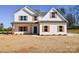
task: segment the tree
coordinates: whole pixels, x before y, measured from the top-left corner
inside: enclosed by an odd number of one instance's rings
[[[74,11],[73,10],[75,17],[75,25],[79,26],[79,6],[77,4],[76,7],[75,5],[73,9]]]
[[[76,5],[76,7],[75,5],[73,9],[79,11],[79,5]]]
[[[6,28],[4,28],[2,33],[5,34],[12,34],[12,28],[10,27]]]
[[[59,12],[61,10],[57,8],[55,9]]]
[[[0,23],[0,31],[3,31],[3,23]]]
[[[64,8],[60,8],[59,12],[63,15],[65,15],[65,13],[66,13]]]
[[[8,27],[7,30],[8,31],[12,31],[12,27]]]
[[[65,17],[68,22],[68,27],[73,26],[75,22],[75,16],[69,13],[65,16]]]

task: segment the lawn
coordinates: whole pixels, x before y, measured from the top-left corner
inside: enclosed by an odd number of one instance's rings
[[[79,34],[79,29],[68,29],[68,33],[75,33]]]

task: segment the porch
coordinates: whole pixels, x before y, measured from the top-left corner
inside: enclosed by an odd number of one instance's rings
[[[26,24],[28,23],[17,23],[12,25],[13,29],[12,30],[14,34],[34,34],[32,35],[36,34],[39,34],[39,25],[38,24],[30,23]]]

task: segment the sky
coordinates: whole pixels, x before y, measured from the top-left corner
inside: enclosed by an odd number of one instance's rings
[[[11,27],[11,23],[14,19],[14,16],[13,16],[16,11],[17,10],[26,6],[31,7],[33,9],[34,9],[46,12],[50,10],[52,8],[65,8],[67,12],[71,12],[69,11],[68,10],[68,9],[74,7],[74,5],[0,5],[0,23],[3,23],[4,27],[4,28]]]

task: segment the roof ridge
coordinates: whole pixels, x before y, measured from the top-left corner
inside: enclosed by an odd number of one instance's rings
[[[33,15],[27,11],[28,10],[22,9],[23,11],[29,13],[27,14]]]
[[[33,9],[31,7],[27,7],[28,9],[36,14],[38,13]]]

